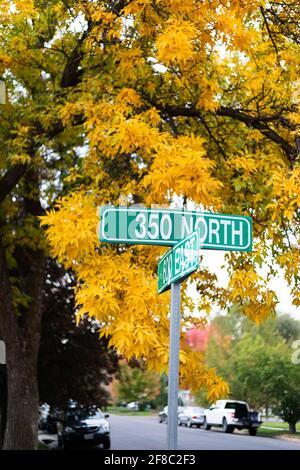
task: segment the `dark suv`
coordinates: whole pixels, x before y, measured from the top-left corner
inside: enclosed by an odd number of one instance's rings
[[[62,420],[57,424],[58,432],[58,446],[66,449],[70,448],[75,444],[90,444],[95,445],[102,444],[105,450],[110,448],[110,430],[108,421],[106,419],[109,415],[103,414],[99,408],[95,407],[77,407],[79,406],[67,409]]]

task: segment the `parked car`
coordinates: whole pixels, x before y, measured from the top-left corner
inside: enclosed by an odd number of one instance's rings
[[[75,444],[90,444],[95,445],[102,444],[105,450],[110,448],[110,428],[107,419],[110,416],[107,414],[103,414],[101,410],[97,407],[77,406],[67,409],[62,420],[58,424],[58,446],[67,449],[71,447]]]
[[[199,428],[204,422],[204,409],[200,407],[191,407],[187,406],[189,407],[184,407],[182,411],[178,414],[178,424],[179,426],[184,425],[188,427],[190,427],[195,426]]]
[[[242,401],[232,400],[218,400],[215,405],[212,406],[204,411],[204,419],[203,428],[208,431],[213,426],[217,426],[222,427],[223,431],[227,433],[232,433],[236,429],[248,429],[250,435],[255,436],[258,428],[262,423],[259,412],[251,412],[247,403]]]
[[[168,417],[168,406],[165,406],[161,412],[159,412],[159,423],[167,423]],[[178,406],[178,415],[183,409],[183,407],[182,406]]]
[[[127,404],[126,407],[128,409],[134,411],[139,411],[139,403],[137,402],[131,402]]]

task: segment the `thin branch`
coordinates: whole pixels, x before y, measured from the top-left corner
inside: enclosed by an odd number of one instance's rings
[[[274,130],[266,124],[266,119],[270,122],[276,122],[278,119],[278,113],[274,116],[261,118],[250,115],[237,109],[221,106],[215,112],[216,115],[226,117],[237,120],[244,123],[247,126],[258,130],[269,139],[280,146],[284,151],[288,157],[291,163],[294,163],[298,153],[296,147],[294,147]],[[169,105],[162,105],[152,102],[151,104],[161,111],[173,116],[183,116],[188,117],[201,118],[201,111],[192,107],[180,107]]]
[[[203,116],[200,116],[200,119],[210,137],[214,142],[218,148],[224,159],[225,160],[227,159],[226,154],[223,148],[220,143],[213,134],[205,120]]]
[[[278,49],[275,42],[271,31],[268,23],[267,18],[265,14],[264,8],[261,6],[260,5],[260,10],[262,14],[264,22],[266,26],[269,37],[272,43],[276,54],[277,60],[278,65],[280,66],[280,61]]]

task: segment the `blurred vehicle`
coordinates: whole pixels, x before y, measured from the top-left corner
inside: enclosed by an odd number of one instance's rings
[[[167,423],[168,417],[168,406],[165,406],[161,412],[159,412],[159,423]],[[181,413],[184,407],[180,406],[178,406],[178,416],[180,412]]]
[[[99,408],[92,406],[77,406],[67,409],[62,420],[58,424],[58,446],[66,449],[70,448],[75,444],[88,444],[95,445],[102,444],[104,449],[110,449],[110,428],[107,419],[110,416],[107,414],[103,414]]]
[[[39,421],[38,426],[40,430],[46,431],[51,434],[56,434],[57,432],[57,423],[60,419],[61,411],[58,407],[53,407],[48,404],[45,403],[40,406],[39,411]]]
[[[128,409],[134,411],[139,411],[139,403],[137,402],[131,402],[127,404],[126,407]]]
[[[178,414],[178,424],[179,426],[184,425],[188,427],[190,427],[195,426],[199,428],[204,422],[204,409],[200,407],[184,407],[182,411]]]
[[[49,411],[48,412],[46,423],[46,429],[49,434],[57,434],[57,424],[60,420],[62,411],[59,408],[55,407],[50,407]]]
[[[258,428],[262,423],[259,412],[251,412],[247,403],[242,401],[232,400],[218,400],[215,405],[212,406],[204,411],[204,419],[203,428],[208,431],[213,426],[217,426],[222,427],[223,431],[227,433],[232,433],[235,428],[240,430],[243,429],[248,429],[250,435],[255,436]]]
[[[47,420],[50,408],[50,407],[48,404],[44,403],[39,408],[39,419],[38,426],[40,430],[46,430],[47,426]]]

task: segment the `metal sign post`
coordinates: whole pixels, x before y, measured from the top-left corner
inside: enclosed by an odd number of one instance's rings
[[[180,292],[181,286],[180,282],[171,283],[171,301],[170,324],[170,336],[169,359],[168,384],[168,410],[167,433],[167,445],[169,450],[177,450],[177,438],[178,416],[178,400],[179,378],[179,361],[180,339]]]
[[[181,282],[199,267],[199,236],[198,232],[193,232],[178,243],[163,256],[160,261],[158,267],[158,293],[162,293],[171,287],[170,326],[169,366],[168,377],[168,416],[167,439],[167,446],[169,450],[177,450],[178,406],[179,374],[180,329],[180,296]]]

